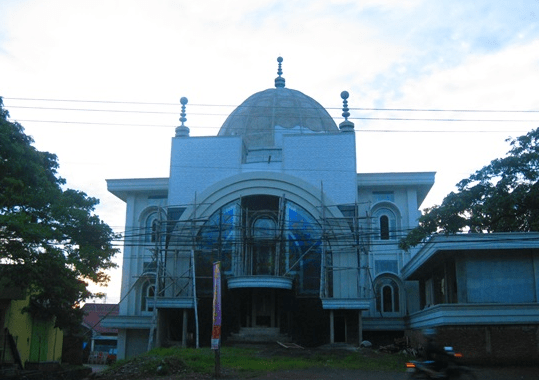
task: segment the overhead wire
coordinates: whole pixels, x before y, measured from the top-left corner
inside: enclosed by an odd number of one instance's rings
[[[453,109],[431,108],[386,108],[364,107],[348,107],[349,110],[372,111],[425,112],[466,112],[475,113],[479,112],[483,113],[539,113],[539,110],[520,110],[498,109]],[[145,105],[175,106],[179,107],[180,103],[148,102],[122,101],[100,100],[57,99],[47,98],[32,98],[10,97],[1,97],[4,99],[14,100],[33,101],[69,102],[86,103],[122,104]],[[189,103],[189,106],[212,107],[246,107],[248,106],[221,104],[217,104]],[[341,110],[343,107],[325,107],[326,109]]]
[[[446,112],[459,113],[502,113],[519,114],[539,113],[539,110],[479,109],[433,109],[411,108],[381,108],[349,107],[350,111],[397,112],[417,112],[440,113]],[[365,120],[404,121],[453,122],[539,122],[539,120],[527,119],[474,119],[452,118],[411,118],[389,117],[348,117],[353,120]],[[60,111],[120,113],[179,115],[180,112],[133,110],[103,109],[48,107],[9,105],[5,105],[6,109],[13,108]],[[94,100],[55,99],[10,97],[2,97],[6,100],[29,101],[61,102],[72,103],[88,103],[111,104],[117,105],[122,104],[153,106],[169,106],[180,107],[180,103],[138,102]],[[167,125],[121,123],[78,121],[39,120],[22,119],[18,122],[62,123],[67,124],[73,124],[127,126],[156,127],[169,128],[173,126]],[[382,130],[372,129],[356,129],[356,132],[378,132],[437,133],[482,133],[505,132],[510,131],[476,130],[457,131],[425,130],[404,130],[386,129]],[[233,107],[238,108],[238,106],[219,104],[196,104],[189,104],[190,107]],[[225,116],[229,114],[204,113],[189,113],[189,115],[202,116]],[[127,235],[118,241],[135,238],[144,235]],[[327,110],[340,110],[340,107],[328,107]],[[214,128],[212,127],[190,127],[194,128]],[[198,169],[194,165],[191,169]]]
[[[394,237],[389,239],[381,239],[379,229],[371,226],[363,229],[357,235],[361,239],[366,239],[371,246],[386,247],[392,247],[393,249],[400,239],[404,237],[413,228],[390,230]],[[125,247],[138,247],[152,249],[155,247],[155,241],[151,241],[152,232],[147,228],[142,227],[137,229],[141,232],[134,235],[127,235],[115,241],[119,242],[123,242]],[[185,247],[193,247],[192,234],[188,230],[185,235],[179,234],[177,232],[163,232],[164,236],[175,237],[173,244],[174,248]],[[332,241],[332,246],[336,248],[345,248],[354,246],[356,243],[351,242],[350,238],[352,231],[347,232],[343,231],[327,239]],[[293,238],[289,237],[299,230],[293,229],[283,229],[289,243],[320,241],[324,239],[321,235],[314,235],[311,239]],[[244,244],[243,233],[239,233],[232,238],[222,239],[222,241],[206,241],[207,246],[215,246],[225,242],[232,244]],[[204,236],[210,230],[217,231],[216,226],[213,225],[197,226],[197,236]],[[315,230],[320,228],[320,221],[315,221],[311,223],[305,223],[304,227]],[[509,237],[505,238],[503,236],[493,239],[485,237],[484,241],[497,242],[501,242],[511,240]],[[265,228],[267,235],[276,234],[281,231],[277,228],[273,230]],[[539,239],[539,237],[526,237],[527,240],[535,241]],[[481,234],[475,234],[474,237],[478,238]],[[192,221],[186,220],[185,223],[188,224]],[[243,230],[247,227],[243,226],[239,229]]]
[[[430,108],[389,108],[349,107],[349,111],[390,112],[437,113],[455,113],[520,114],[539,113],[539,110],[484,109],[452,109]],[[351,116],[347,119],[356,120],[379,121],[403,121],[426,122],[503,122],[522,123],[539,122],[539,119],[506,119],[500,118],[480,119],[458,118],[420,118],[398,117],[375,117]],[[14,105],[6,105],[6,108],[12,108],[42,110],[83,112],[92,112],[113,113],[179,115],[179,112],[132,109],[128,110],[114,109],[75,108]],[[141,102],[95,100],[79,100],[32,98],[5,97],[2,99],[22,101],[36,101],[111,104],[118,105],[122,104],[129,105],[160,106],[168,106],[181,107],[175,103]],[[19,122],[33,122],[79,124],[98,125],[129,126],[160,127],[170,128],[172,125],[139,124],[78,121],[20,119]],[[196,104],[189,104],[189,107],[221,108],[225,107],[239,109],[247,107],[254,108],[261,106],[243,105],[236,106],[221,104]],[[188,112],[188,116],[213,116],[226,117],[231,113]],[[340,110],[340,107],[327,107],[326,110]],[[191,128],[215,128],[213,127],[195,126]],[[376,132],[397,132],[394,130],[388,130],[380,131]],[[236,114],[235,117],[242,117],[246,115]],[[371,130],[355,130],[365,132]],[[285,109],[290,107],[280,107]],[[415,132],[425,132],[419,130]]]

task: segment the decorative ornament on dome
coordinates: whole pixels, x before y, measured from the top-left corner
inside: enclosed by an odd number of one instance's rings
[[[342,115],[345,119],[344,121],[339,124],[339,129],[340,127],[341,132],[354,132],[354,123],[353,123],[347,119],[350,115],[348,106],[348,102],[347,100],[350,94],[346,91],[342,91],[344,92],[341,92],[341,97],[343,100],[343,111]]]
[[[278,57],[277,59],[278,65],[278,70],[277,72],[278,76],[279,77],[275,78],[275,87],[278,88],[284,88],[285,86],[285,78],[282,77],[283,72],[282,71],[282,63],[283,59],[282,57]]]
[[[338,133],[339,129],[336,123],[323,106],[312,98],[299,91],[285,87],[285,80],[282,76],[282,57],[278,57],[278,76],[275,80],[275,88],[270,88],[256,93],[250,96],[229,115],[218,132],[218,136],[237,136],[241,137],[246,148],[253,149],[280,148],[284,134],[309,133]]]
[[[186,104],[188,103],[188,99],[185,97],[180,98],[180,102],[182,105],[180,116],[181,116],[179,120],[182,124],[175,129],[176,135],[174,136],[179,137],[189,137],[190,129],[186,126],[183,124],[187,121],[186,116]]]

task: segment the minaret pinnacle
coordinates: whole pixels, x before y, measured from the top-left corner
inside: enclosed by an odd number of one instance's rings
[[[282,76],[282,63],[283,59],[282,57],[278,57],[277,59],[278,65],[278,70],[277,72],[278,76],[279,77],[275,78],[275,87],[278,88],[284,88],[285,86],[285,80]]]
[[[176,133],[176,137],[189,137],[190,129],[186,126],[184,124],[186,121],[186,104],[188,103],[188,99],[185,97],[180,98],[180,102],[182,105],[180,116],[181,116],[179,120],[181,123],[181,125],[177,127],[175,131]]]
[[[343,111],[342,115],[345,119],[344,121],[339,124],[339,129],[340,127],[341,132],[354,132],[354,123],[353,123],[347,119],[350,115],[348,106],[348,102],[347,100],[350,94],[346,91],[342,91],[344,92],[341,92],[341,97],[343,100]]]

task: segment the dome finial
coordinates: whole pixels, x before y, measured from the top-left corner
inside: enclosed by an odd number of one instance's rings
[[[343,109],[342,107],[343,112],[342,115],[345,119],[344,121],[339,124],[339,129],[340,127],[341,132],[353,132],[354,130],[354,123],[353,123],[347,119],[350,115],[348,106],[348,102],[347,100],[350,94],[346,91],[342,91],[344,92],[341,92],[341,97],[343,100]]]
[[[282,64],[283,58],[279,56],[277,59],[278,65],[278,70],[277,72],[278,76],[275,80],[275,87],[277,88],[281,88],[285,87],[285,80],[282,76]]]
[[[185,97],[180,98],[180,102],[182,105],[180,116],[181,116],[179,120],[182,124],[180,126],[176,128],[176,137],[189,137],[189,133],[190,131],[188,127],[183,124],[187,121],[186,116],[186,104],[188,103],[188,99]]]

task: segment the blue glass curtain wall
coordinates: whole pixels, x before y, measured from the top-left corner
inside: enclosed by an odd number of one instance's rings
[[[222,207],[212,215],[200,230],[197,239],[196,263],[197,285],[204,293],[205,289],[211,289],[211,267],[213,262],[221,260],[223,273],[227,276],[280,276],[292,277],[296,280],[297,292],[305,294],[318,294],[320,285],[321,229],[316,219],[300,206],[283,198],[261,195],[238,199]]]

